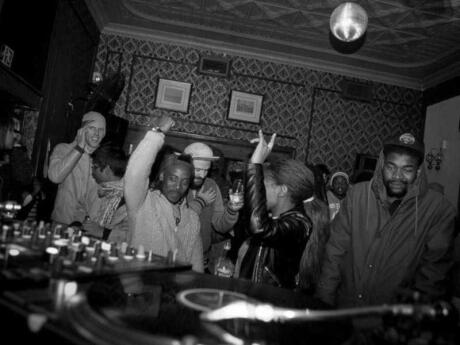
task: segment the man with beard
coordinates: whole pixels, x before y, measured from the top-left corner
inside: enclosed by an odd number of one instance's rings
[[[200,226],[198,215],[189,205],[185,197],[193,177],[193,167],[190,161],[183,160],[179,157],[168,156],[160,168],[159,179],[159,189],[149,189],[149,177],[152,166],[164,142],[165,134],[174,123],[168,116],[160,121],[160,126],[147,132],[145,136],[130,157],[126,170],[125,177],[124,194],[128,213],[129,229],[129,242],[131,246],[137,247],[142,246],[145,250],[152,251],[155,255],[167,256],[170,251],[177,260],[191,263],[194,271],[203,272],[203,253],[201,240],[199,232]]]
[[[345,197],[349,187],[349,179],[348,175],[344,172],[339,171],[333,174],[330,180],[330,190],[327,191],[327,197],[329,208],[330,219],[333,220],[339,211],[340,207],[342,201]]]
[[[424,145],[411,134],[406,133],[385,144],[371,180],[354,185],[347,195],[336,218],[332,224],[331,235],[326,247],[326,252],[320,280],[316,293],[317,297],[329,304],[344,307],[393,303],[397,300],[398,294],[407,291],[417,291],[427,298],[445,298],[447,293],[447,277],[452,264],[452,257],[455,211],[451,204],[440,194],[428,189],[423,165],[424,155]]]
[[[55,222],[66,225],[76,222],[82,223],[85,218],[89,213],[89,209],[97,196],[97,184],[91,174],[91,168],[92,164],[90,155],[98,148],[106,132],[106,122],[104,116],[97,112],[91,111],[82,116],[82,126],[78,131],[74,141],[71,143],[59,143],[54,149],[49,160],[48,177],[53,182],[59,184],[51,219]]]
[[[243,202],[239,203],[235,203],[228,201],[225,206],[223,200],[219,187],[216,182],[211,178],[207,177],[212,162],[220,158],[215,156],[211,148],[205,144],[200,142],[196,142],[189,145],[184,149],[184,154],[191,155],[194,168],[194,176],[191,188],[188,194],[187,198],[192,208],[200,215],[201,231],[201,235],[204,253],[204,264],[206,271],[213,272],[214,262],[220,254],[217,247],[215,252],[212,251],[212,244],[225,240],[224,234],[232,230],[238,219],[238,212],[243,206]]]

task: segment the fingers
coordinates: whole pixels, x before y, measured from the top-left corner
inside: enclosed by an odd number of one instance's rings
[[[270,141],[267,146],[268,146],[270,150],[273,148],[276,136],[276,133],[273,133],[271,137]]]
[[[173,127],[175,123],[173,119],[171,117],[167,116],[163,116],[160,120],[159,122],[159,126],[162,131],[166,133],[167,132]]]
[[[262,142],[264,141],[264,137],[262,129],[259,129],[258,133],[259,135],[259,141]]]
[[[254,138],[249,140],[250,143],[265,143],[265,140],[263,132],[260,128],[258,132],[259,137],[258,138]],[[274,146],[275,139],[276,137],[276,133],[273,133],[271,137],[270,141],[267,145],[271,150]]]
[[[175,123],[171,118],[170,121],[169,121],[161,127],[161,128],[163,132],[168,132],[174,125]]]

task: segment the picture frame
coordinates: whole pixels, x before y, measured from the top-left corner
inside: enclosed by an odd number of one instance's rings
[[[260,121],[263,99],[263,95],[255,94],[248,93],[240,91],[232,90],[230,98],[230,104],[227,118],[231,120],[236,120],[258,124]]]
[[[211,56],[201,56],[199,61],[198,68],[198,72],[201,74],[209,75],[217,77],[227,77],[230,75],[230,71],[231,63],[229,59],[221,57]]]
[[[155,106],[156,108],[166,109],[186,113],[188,112],[192,84],[190,83],[171,80],[159,78],[158,83]]]

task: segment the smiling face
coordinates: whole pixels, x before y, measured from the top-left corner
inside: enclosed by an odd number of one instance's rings
[[[98,148],[106,133],[106,121],[104,116],[99,113],[94,111],[90,111],[84,115],[82,121],[82,125],[85,129],[85,138],[86,144],[89,149],[89,152],[91,152]]]
[[[161,187],[161,191],[170,202],[174,204],[178,203],[185,195],[190,185],[192,177],[192,170],[191,166],[187,163],[183,162],[176,162],[171,165],[165,168],[164,172],[160,175]]]
[[[94,121],[87,126],[86,139],[86,144],[91,148],[95,149],[99,146],[105,135],[105,123],[103,123],[98,121]]]
[[[386,155],[382,170],[383,182],[386,188],[387,195],[392,198],[403,198],[407,193],[409,186],[413,184],[418,176],[419,170],[418,162],[417,158],[408,154],[391,152]]]

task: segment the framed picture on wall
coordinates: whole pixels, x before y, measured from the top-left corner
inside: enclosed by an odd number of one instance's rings
[[[191,83],[181,82],[172,80],[162,79],[160,78],[158,82],[157,92],[155,106],[158,108],[167,109],[184,113],[188,112],[189,103],[190,99],[191,87]]]
[[[258,124],[260,121],[263,99],[263,95],[254,94],[248,93],[232,90],[231,92],[229,112],[228,113],[228,119],[249,122]]]
[[[229,59],[221,57],[209,56],[201,56],[198,66],[198,73],[205,74],[213,76],[222,77],[228,77],[230,73],[230,66],[231,64]]]

